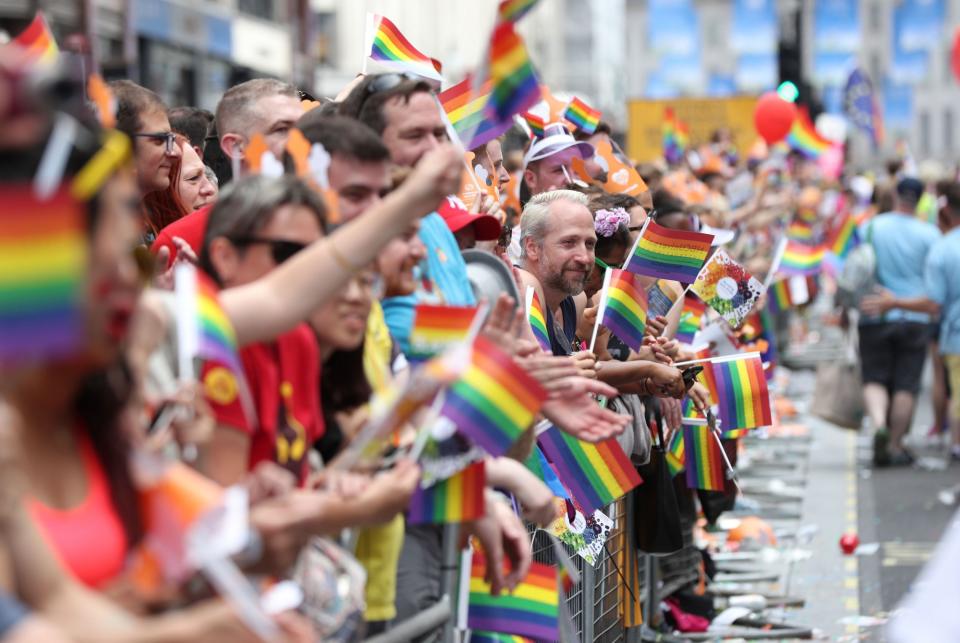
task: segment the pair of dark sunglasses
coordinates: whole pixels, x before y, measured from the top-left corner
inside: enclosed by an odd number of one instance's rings
[[[230,239],[234,244],[243,247],[260,244],[269,246],[273,260],[278,264],[283,263],[305,248],[306,244],[294,241],[256,237],[241,237]]]

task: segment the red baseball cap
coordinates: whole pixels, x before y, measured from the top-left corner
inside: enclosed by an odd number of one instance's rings
[[[478,241],[498,240],[501,230],[501,224],[494,216],[470,213],[463,202],[456,196],[448,196],[440,204],[438,211],[452,232],[456,232],[471,224],[475,224],[475,234]]]

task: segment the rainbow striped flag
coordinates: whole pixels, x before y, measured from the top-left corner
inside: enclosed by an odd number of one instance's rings
[[[708,257],[714,235],[666,228],[649,219],[635,245],[628,262],[627,269],[633,273],[678,281],[689,284],[695,280]]]
[[[540,447],[556,469],[558,477],[587,515],[613,502],[641,483],[640,476],[617,441],[613,438],[594,444],[582,441],[561,431],[555,427],[551,427],[538,435],[537,440]]]
[[[473,322],[477,315],[477,307],[460,307],[420,304],[415,307],[414,321],[409,338],[409,348],[407,356],[411,362],[419,363],[442,352],[453,345],[467,339]]]
[[[450,122],[467,150],[474,149],[503,134],[511,125],[511,121],[497,122],[485,118],[484,109],[488,101],[492,85],[489,80],[478,89],[474,90],[472,77],[468,76],[466,79],[442,92],[438,96]],[[465,139],[469,135],[471,140]]]
[[[671,476],[675,476],[684,470],[686,465],[684,442],[684,433],[680,430],[676,430],[672,435],[667,447],[665,454],[665,459]]]
[[[503,21],[496,25],[490,40],[488,67],[489,79],[493,85],[486,109],[487,116],[499,123],[511,120],[513,115],[528,110],[541,99],[541,89],[530,58],[523,40],[517,32],[512,21]]]
[[[440,524],[464,522],[477,519],[484,515],[484,504],[485,470],[483,461],[478,461],[447,479],[439,480],[427,488],[418,487],[411,498],[407,520],[408,524]]]
[[[707,307],[706,304],[694,296],[686,295],[684,299],[683,310],[682,310],[676,335],[676,339],[682,343],[691,344],[693,341],[696,333],[700,330],[702,323],[702,319]]]
[[[42,12],[38,11],[34,18],[24,31],[11,40],[11,43],[23,50],[28,60],[33,64],[50,65],[55,63],[59,54],[59,49],[47,22]]]
[[[542,118],[528,111],[524,111],[521,115],[529,127],[533,138],[539,138],[543,137],[546,125],[546,121]]]
[[[220,363],[228,367],[242,377],[244,372],[239,358],[237,337],[232,323],[221,307],[217,287],[211,278],[197,270],[197,309],[200,333],[199,334],[198,357]]]
[[[688,487],[714,491],[720,491],[724,489],[725,482],[724,463],[723,456],[720,452],[720,446],[710,427],[702,426],[684,425],[683,430],[684,450],[686,466],[686,479]]]
[[[368,14],[368,20],[372,29],[372,37],[368,36],[370,44],[369,58],[389,67],[395,68],[401,71],[411,71],[418,75],[438,81],[442,80],[440,62],[427,56],[414,47],[390,20],[380,14]]]
[[[601,308],[602,312],[600,323],[607,327],[622,341],[634,351],[638,351],[642,345],[647,318],[648,298],[636,275],[629,271],[610,268],[611,276]]]
[[[667,107],[664,111],[664,119],[662,128],[663,150],[663,154],[666,161],[671,164],[678,163],[682,157],[686,146],[681,139],[680,122],[672,108]]]
[[[479,551],[474,551],[470,573],[467,625],[471,630],[476,630],[518,635],[546,641],[559,640],[558,623],[560,597],[558,587],[556,567],[534,561],[527,576],[512,593],[503,593],[497,596],[492,596],[490,585],[484,580],[487,561]]]
[[[823,246],[808,245],[789,238],[779,268],[779,272],[789,275],[807,275],[816,274],[821,270],[821,266],[825,252]]]
[[[48,198],[38,198],[31,184],[6,185],[3,191],[3,206],[0,210],[0,362],[63,357],[75,351],[83,340],[84,325],[82,311],[87,263],[86,216],[84,204],[72,196],[68,183]]]
[[[748,353],[730,357],[715,358],[703,372],[710,371],[717,392],[718,416],[722,422],[722,430],[747,429],[772,425],[772,415],[767,382],[759,353]]]
[[[814,236],[814,229],[812,223],[799,219],[795,219],[789,224],[785,233],[787,238],[803,242],[809,242],[813,240]]]
[[[721,432],[721,439],[730,440],[740,439],[748,434],[750,430],[748,429],[736,429],[724,432]]]
[[[785,140],[790,147],[811,159],[816,159],[831,146],[831,142],[820,135],[816,129],[810,118],[809,113],[805,107],[801,107]]]
[[[471,643],[537,643],[532,639],[516,635],[504,634],[494,632],[476,631],[471,631],[470,636]]]
[[[498,7],[498,20],[505,21],[516,22],[529,12],[536,4],[538,0],[502,0]]]
[[[455,423],[460,431],[488,453],[495,457],[503,454],[531,423],[546,398],[546,393],[541,386],[514,362],[512,358],[481,335],[474,342],[470,364],[461,377],[447,389],[441,414]]]
[[[791,308],[794,304],[788,279],[782,279],[772,284],[768,290],[768,306],[775,311],[785,311]]]
[[[528,286],[526,296],[526,306],[528,322],[538,343],[545,352],[552,352],[544,309],[533,286]]]
[[[601,112],[592,108],[588,104],[575,96],[568,105],[564,113],[564,119],[573,124],[576,129],[586,134],[593,134],[599,124],[601,116]]]
[[[860,241],[855,219],[852,215],[847,214],[839,225],[835,226],[831,231],[827,242],[827,246],[834,255],[842,259],[846,257],[852,249],[858,245]]]

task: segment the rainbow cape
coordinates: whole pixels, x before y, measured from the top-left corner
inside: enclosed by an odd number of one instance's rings
[[[821,270],[821,266],[825,252],[823,246],[808,245],[789,238],[779,268],[779,272],[789,275],[807,275],[816,274]]]
[[[842,222],[831,230],[827,242],[827,246],[834,255],[842,259],[846,257],[849,253],[860,241],[855,218],[848,213],[844,218]]]
[[[724,460],[720,450],[720,446],[712,430],[707,426],[684,425],[683,429],[684,449],[686,468],[686,479],[688,487],[714,491],[723,491],[725,483]]]
[[[601,116],[601,112],[590,107],[587,103],[576,97],[574,97],[568,105],[564,113],[564,119],[573,124],[576,129],[586,134],[593,134],[599,124]]]
[[[798,151],[808,158],[813,159],[817,158],[832,145],[830,141],[822,137],[817,131],[810,118],[809,113],[805,107],[801,107],[785,140],[791,149]]]
[[[628,262],[627,269],[633,273],[678,281],[685,283],[691,283],[696,279],[708,256],[714,235],[672,229],[661,226],[649,219],[635,245]]]
[[[438,81],[442,80],[440,62],[427,56],[414,47],[391,21],[382,15],[374,14],[368,14],[368,19],[372,25],[372,35],[369,54],[370,58],[387,66],[403,71],[411,71],[418,75]]]
[[[610,268],[611,276],[603,302],[602,309],[601,323],[611,330],[616,336],[634,351],[638,351],[642,345],[647,318],[648,301],[646,292],[640,284],[636,275],[628,271]]]
[[[552,352],[546,320],[543,307],[533,286],[528,286],[526,297],[526,302],[527,318],[536,339],[538,343],[545,352]]]
[[[411,499],[408,512],[407,523],[412,524],[437,523],[443,524],[463,522],[478,519],[484,515],[484,498],[485,474],[484,461],[478,461],[447,479],[439,480],[427,488],[417,487]]]
[[[722,428],[725,432],[737,429],[750,429],[773,424],[770,401],[766,378],[759,353],[749,353],[725,358],[715,358],[703,372],[710,371],[717,395],[718,416],[722,422]]]
[[[440,414],[455,423],[460,431],[488,453],[495,457],[503,454],[531,423],[546,398],[545,390],[507,355],[492,342],[481,336],[474,342],[470,364],[462,375],[447,390]]]
[[[460,138],[466,150],[470,150],[481,146],[504,133],[511,125],[510,121],[498,122],[485,118],[484,109],[488,101],[492,85],[489,80],[478,89],[474,90],[472,77],[468,76],[466,79],[442,92],[438,96],[450,122]]]
[[[484,579],[487,564],[481,552],[474,551],[470,573],[467,624],[469,629],[518,635],[540,640],[559,641],[558,623],[560,598],[558,588],[556,569],[550,565],[533,562],[527,576],[512,593],[503,593],[497,596],[490,595],[490,585]]]
[[[70,194],[68,183],[47,199],[39,199],[30,183],[5,186],[0,214],[0,362],[67,356],[77,349],[83,340],[84,326],[82,311],[87,260],[86,217],[84,205]]]
[[[11,40],[11,43],[23,50],[28,60],[33,64],[50,65],[55,63],[59,54],[59,49],[47,22],[42,12],[38,11],[34,18],[24,31]]]
[[[672,435],[667,447],[665,454],[665,459],[671,476],[675,476],[685,470],[686,462],[684,444],[684,433],[680,430],[676,430]]]
[[[551,427],[537,437],[538,444],[556,469],[558,477],[587,515],[613,502],[641,483],[640,476],[617,441],[613,438],[594,444],[582,441],[561,431],[555,427]]]
[[[414,321],[409,338],[409,348],[407,356],[413,363],[418,363],[442,352],[453,345],[466,339],[477,314],[477,307],[460,307],[420,304],[415,307]]]
[[[682,343],[691,344],[697,331],[701,328],[703,316],[707,308],[706,304],[694,296],[685,295],[683,306],[676,335],[676,339]]]

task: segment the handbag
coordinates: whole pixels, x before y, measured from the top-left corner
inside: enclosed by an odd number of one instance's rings
[[[683,537],[681,528],[679,507],[671,476],[665,460],[665,445],[662,429],[662,418],[656,417],[653,403],[646,401],[644,405],[648,410],[647,424],[656,426],[658,442],[651,447],[648,463],[637,467],[644,483],[634,489],[634,522],[635,542],[638,549],[646,554],[670,554],[683,548]]]
[[[857,430],[861,427],[864,411],[861,372],[858,364],[853,336],[856,330],[852,330],[848,335],[847,351],[844,358],[836,361],[823,362],[818,365],[817,370],[812,412],[815,416],[841,427]]]

